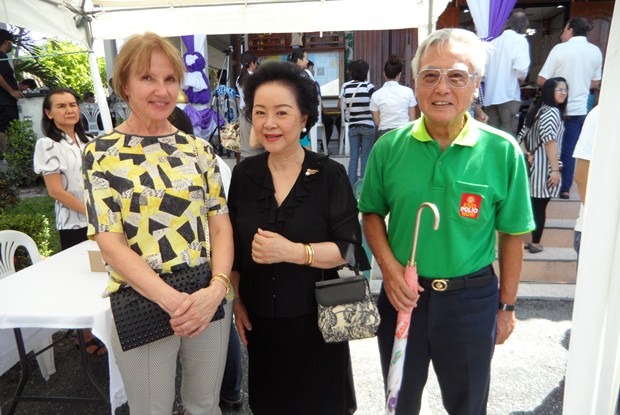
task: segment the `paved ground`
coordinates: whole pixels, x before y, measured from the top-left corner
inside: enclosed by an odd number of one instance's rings
[[[488,409],[488,415],[561,415],[565,371],[573,302],[569,299],[520,299],[517,316],[519,321],[517,328],[507,344],[497,347],[493,364],[492,384]],[[369,339],[351,343],[358,404],[357,415],[377,415],[383,413],[383,393],[376,340]],[[94,392],[87,382],[79,367],[77,351],[69,340],[55,348],[57,372],[46,384],[38,373],[36,365],[32,363],[33,374],[27,387],[29,393],[41,392],[45,394],[76,393],[86,396],[94,396]],[[27,403],[19,403],[17,414],[43,414],[50,415],[68,413],[102,415],[109,413],[106,406],[100,403],[90,404]],[[8,402],[17,382],[18,372],[16,367],[0,377],[0,404],[6,414]],[[436,415],[445,414],[441,406],[438,389],[435,380],[431,379],[429,383],[426,402],[428,407],[422,413]],[[107,386],[107,358],[91,358],[92,364],[97,377]],[[252,414],[247,407],[247,394],[243,394],[246,402],[242,414]],[[118,409],[116,415],[128,414],[127,407]]]

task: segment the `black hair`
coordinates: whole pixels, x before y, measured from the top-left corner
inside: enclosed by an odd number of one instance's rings
[[[531,128],[535,121],[536,115],[543,104],[552,107],[558,108],[560,112],[561,117],[564,117],[568,100],[568,92],[565,101],[561,104],[557,104],[555,101],[555,89],[558,83],[562,82],[566,84],[568,90],[568,84],[565,78],[561,77],[554,77],[546,80],[541,89],[541,97],[537,104],[533,108],[528,111],[525,121],[525,125],[530,128]]]
[[[14,35],[10,32],[4,29],[0,29],[0,45],[6,41],[9,41],[14,42]]]
[[[248,121],[251,121],[255,95],[257,89],[261,86],[270,82],[282,84],[290,89],[295,97],[298,106],[302,115],[306,115],[308,118],[305,126],[308,131],[318,121],[318,108],[319,102],[317,89],[315,83],[308,78],[302,75],[302,72],[298,66],[290,62],[276,61],[271,61],[261,65],[253,75],[247,79],[244,88],[244,97],[246,106],[245,111],[245,116]]]
[[[191,120],[187,114],[179,107],[175,106],[173,112],[169,115],[168,120],[174,127],[190,135],[194,135],[194,129]]]
[[[20,80],[20,85],[26,85],[28,88],[29,89],[33,90],[37,88],[36,80],[28,78],[21,81]]]
[[[249,75],[248,68],[250,64],[258,62],[258,57],[253,53],[249,52],[245,52],[241,54],[240,59],[241,66],[242,66],[240,74],[238,78],[238,84],[242,87],[245,80]]]
[[[569,28],[573,29],[573,36],[586,36],[588,32],[592,30],[593,26],[590,21],[583,17],[574,17],[569,20],[567,24]]]
[[[352,62],[349,66],[349,71],[351,75],[352,80],[357,81],[365,81],[369,70],[369,65],[366,61],[362,60],[357,60]]]
[[[41,123],[42,130],[46,135],[48,137],[56,142],[59,142],[63,139],[64,133],[56,124],[53,119],[47,117],[45,110],[51,111],[51,97],[54,95],[67,93],[73,95],[77,104],[79,101],[78,95],[73,91],[69,89],[52,89],[44,97],[42,108],[43,107]],[[78,114],[77,122],[75,125],[75,132],[83,143],[87,143],[89,140],[89,136],[87,135],[81,122],[80,114]]]
[[[304,49],[300,48],[295,48],[297,49],[293,49],[292,53],[288,56],[288,61],[293,63],[296,64],[299,59],[303,59],[304,55],[306,52]]]
[[[398,55],[391,55],[389,59],[384,66],[384,71],[386,78],[391,80],[396,78],[402,71],[402,64]]]
[[[83,100],[86,101],[86,100],[91,98],[95,98],[95,94],[91,91],[85,91],[83,95]]]
[[[504,30],[513,30],[520,34],[525,34],[527,28],[529,24],[529,20],[526,14],[522,12],[518,11],[512,14],[508,19],[504,27]]]
[[[308,67],[312,66],[315,66],[314,62],[310,60],[309,59],[307,65]]]

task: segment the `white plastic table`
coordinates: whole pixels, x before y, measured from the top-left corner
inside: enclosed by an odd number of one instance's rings
[[[97,250],[97,244],[91,241],[86,241],[39,262],[0,281],[0,328],[10,329],[32,327],[62,329],[92,329],[93,334],[105,344],[108,351],[110,383],[110,399],[112,412],[126,401],[124,388],[111,346],[112,317],[109,300],[101,296],[107,284],[107,272],[91,272],[88,257],[88,250]],[[62,376],[61,372],[53,376]]]

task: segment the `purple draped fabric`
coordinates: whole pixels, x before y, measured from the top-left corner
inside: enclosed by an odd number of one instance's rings
[[[189,117],[191,121],[193,126],[198,127],[202,129],[207,129],[211,127],[222,126],[225,124],[225,120],[215,111],[213,109],[207,108],[202,110],[198,110],[190,105],[186,105],[183,110]]]
[[[501,34],[502,30],[516,3],[516,0],[490,0],[489,24],[488,37],[484,40],[492,40]]]
[[[189,102],[195,104],[209,104],[210,100],[210,96],[209,81],[204,71],[205,67],[205,61],[204,56],[200,53],[195,51],[194,40],[194,35],[187,35],[181,37],[188,51],[182,56],[185,64],[185,57],[189,55],[197,57],[195,61],[192,65],[186,65],[186,70],[189,72],[199,72],[204,81],[207,86],[207,88],[200,91],[194,91],[193,87],[190,87],[184,90]]]

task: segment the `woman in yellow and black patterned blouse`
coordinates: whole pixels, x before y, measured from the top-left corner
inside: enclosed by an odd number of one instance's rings
[[[231,314],[229,301],[225,319],[209,323],[229,288],[227,282],[233,259],[232,232],[218,166],[212,148],[205,140],[185,134],[172,126],[167,119],[175,106],[184,69],[180,54],[171,44],[151,32],[129,38],[118,56],[113,77],[115,93],[128,102],[131,112],[127,120],[110,133],[99,137],[86,148],[84,154],[85,185],[89,236],[97,242],[110,271],[109,294],[114,292],[125,282],[170,314],[175,335],[123,352],[116,333],[113,329],[113,349],[125,386],[131,412],[139,414],[170,414],[173,410],[177,353],[181,356],[183,375],[181,394],[185,409],[192,414],[218,413],[219,391],[225,364]],[[210,251],[212,275],[225,274],[220,278],[213,278],[210,285],[190,295],[178,291],[165,283],[158,275],[201,265],[208,261]],[[208,221],[209,233],[205,235],[204,220]]]

